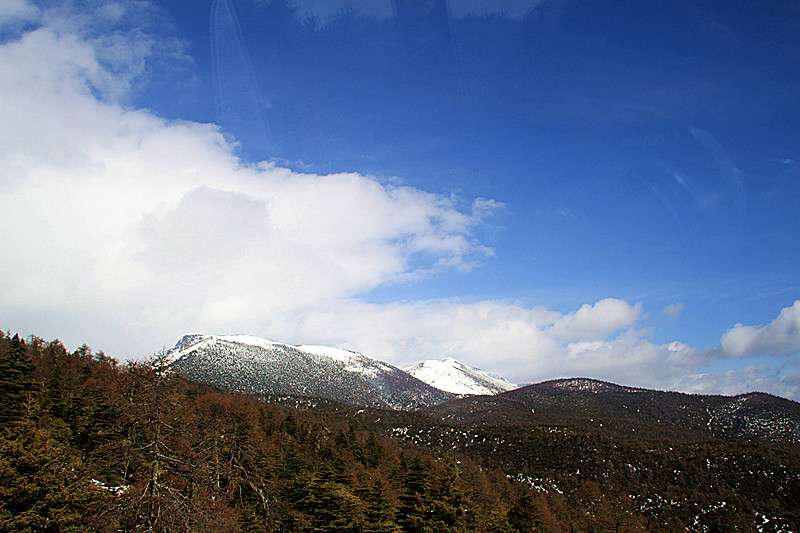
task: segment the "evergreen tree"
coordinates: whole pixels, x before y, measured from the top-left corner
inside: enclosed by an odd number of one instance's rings
[[[373,485],[367,490],[364,498],[366,504],[364,533],[399,533],[400,529],[398,525],[394,522],[392,508],[387,498],[386,490],[382,480],[378,478]]]
[[[507,513],[499,510],[495,510],[490,513],[484,528],[485,533],[515,533],[508,519]]]
[[[352,491],[348,486],[340,482],[339,468],[330,461],[325,461],[309,483],[305,498],[299,504],[308,517],[308,525],[302,530],[311,533],[361,533],[363,524],[362,509],[364,504]]]
[[[384,455],[384,451],[376,436],[374,431],[371,429],[362,447],[365,465],[371,467],[376,467]]]
[[[29,408],[33,393],[38,389],[37,384],[33,376],[35,368],[28,353],[24,342],[15,334],[13,338],[8,340],[4,352],[0,354],[0,426],[6,426],[21,419]]]
[[[465,492],[458,485],[459,472],[455,461],[449,457],[445,457],[442,461],[442,468],[439,474],[432,494],[430,523],[433,530],[442,533],[467,533],[469,528],[467,518],[471,503]]]
[[[409,460],[404,485],[404,491],[400,497],[400,505],[396,514],[396,521],[405,533],[434,533],[430,526],[430,520],[432,509],[431,500],[430,473],[429,469],[418,455]]]
[[[18,426],[16,434],[0,435],[0,532],[43,532],[76,533],[92,530],[100,530],[100,524],[93,524],[92,519],[103,499],[111,498],[110,494],[105,494],[91,482],[85,471],[84,465],[78,460],[74,451],[56,436],[58,432],[36,427],[33,422],[26,422]],[[113,526],[113,521],[106,520],[105,526]]]
[[[508,520],[514,532],[519,533],[537,533],[543,530],[541,520],[538,514],[535,502],[529,491],[526,491],[518,498],[508,512]]]

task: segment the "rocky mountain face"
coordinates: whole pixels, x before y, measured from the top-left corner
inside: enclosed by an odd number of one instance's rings
[[[354,405],[406,410],[415,409],[453,399],[456,395],[436,388],[391,365],[367,357],[359,353],[334,348],[315,346],[293,346],[246,335],[217,336],[211,335],[186,335],[167,354],[172,368],[192,381],[211,384],[224,389],[251,394],[262,397],[292,396],[326,398]]]
[[[517,388],[517,386],[500,377],[494,376],[482,370],[470,367],[452,358],[424,361],[404,369],[409,374],[439,389],[460,395],[492,395]]]

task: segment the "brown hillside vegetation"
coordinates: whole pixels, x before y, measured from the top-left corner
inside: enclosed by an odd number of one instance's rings
[[[60,342],[0,334],[0,423],[0,531],[386,532],[447,533],[451,532],[688,531],[798,531],[796,504],[800,499],[800,455],[795,444],[751,444],[698,434],[691,427],[677,439],[674,427],[663,434],[633,436],[621,426],[607,433],[574,414],[559,425],[553,421],[445,421],[432,413],[404,412],[303,401],[308,408],[289,407],[189,382],[167,369],[163,357],[123,364],[86,346],[69,353]]]

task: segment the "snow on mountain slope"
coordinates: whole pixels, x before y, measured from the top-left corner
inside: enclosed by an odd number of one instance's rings
[[[467,366],[452,358],[447,358],[440,360],[428,360],[404,369],[409,374],[421,380],[438,389],[461,395],[491,395],[517,388],[517,386],[501,378],[493,376],[485,371]]]
[[[281,344],[274,341],[248,335],[223,335],[219,336],[211,335],[194,334],[190,335],[185,335],[168,353],[168,364],[173,363],[188,353],[207,347],[217,341],[221,341],[262,348],[266,350],[272,349]]]
[[[371,359],[359,353],[334,348],[315,346],[293,346],[247,335],[185,335],[167,355],[171,367],[194,381],[208,383],[231,390],[264,396],[277,395],[302,396],[327,398],[351,404],[400,409],[413,409],[452,399],[453,395],[430,385],[389,364]]]
[[[352,372],[360,373],[366,376],[376,377],[382,371],[387,372],[391,372],[398,369],[380,361],[371,359],[357,352],[342,349],[323,346],[301,345],[296,347],[302,351],[313,354],[328,357],[343,363],[345,370]]]

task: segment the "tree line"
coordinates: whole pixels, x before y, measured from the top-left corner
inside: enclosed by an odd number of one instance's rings
[[[746,531],[796,530],[798,516],[792,504],[800,495],[798,450],[707,442],[619,438],[613,433],[580,432],[579,426],[562,435],[532,426],[477,426],[470,430],[485,435],[472,446],[420,444],[391,434],[400,425],[409,430],[459,429],[420,414],[374,410],[375,423],[351,416],[355,409],[299,409],[190,382],[169,369],[165,354],[122,363],[85,345],[70,353],[61,342],[0,333],[0,532],[103,532],[472,533]]]
[[[498,471],[482,469],[467,459],[448,454],[434,454],[337,420],[192,383],[170,371],[163,353],[144,361],[119,362],[85,345],[70,353],[59,341],[47,342],[34,336],[26,340],[0,333],[0,531],[260,532],[414,533],[527,532],[540,531],[537,503],[528,490]]]

